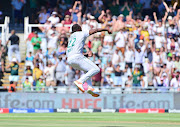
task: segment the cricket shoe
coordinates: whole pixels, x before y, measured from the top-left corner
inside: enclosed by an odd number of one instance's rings
[[[95,92],[95,89],[90,86],[88,86],[87,94],[88,92],[90,94],[94,97],[99,97],[100,96],[98,92]]]
[[[79,89],[80,90],[84,93],[85,91],[83,87],[83,83],[82,83],[77,80],[75,81],[74,82],[74,83]]]

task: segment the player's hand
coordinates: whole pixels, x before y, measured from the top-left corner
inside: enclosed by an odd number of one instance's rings
[[[153,12],[153,16],[156,16],[156,12]]]
[[[128,12],[130,13],[131,16],[133,13],[133,11]]]
[[[103,11],[102,9],[101,14],[103,14],[104,16],[105,12],[104,9]]]
[[[72,9],[69,9],[70,14],[72,11]]]
[[[108,31],[108,34],[112,34],[112,32],[109,28],[107,31]]]

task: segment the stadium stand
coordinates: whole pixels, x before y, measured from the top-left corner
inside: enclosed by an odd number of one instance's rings
[[[58,0],[55,4],[46,3],[43,5],[39,3],[41,7],[32,11],[29,16],[24,18],[24,34],[17,33],[19,40],[18,42],[21,59],[21,61],[18,61],[17,53],[12,56],[17,59],[8,60],[7,54],[4,61],[5,68],[10,68],[3,71],[3,79],[1,79],[3,87],[7,88],[12,80],[18,88],[17,91],[25,91],[22,89],[29,89],[28,92],[71,93],[78,93],[79,91],[74,87],[73,82],[84,73],[73,69],[66,64],[66,50],[69,36],[71,32],[71,26],[77,23],[81,25],[83,30],[86,31],[92,28],[106,27],[112,30],[114,34],[110,34],[103,32],[91,36],[86,40],[86,44],[83,52],[87,57],[98,65],[101,69],[100,73],[93,77],[93,85],[103,93],[110,93],[114,94],[121,93],[144,92],[142,91],[157,92],[167,92],[169,91],[178,92],[180,85],[180,60],[179,62],[180,52],[179,48],[180,44],[179,32],[180,26],[179,18],[180,10],[177,2],[166,3],[166,1],[156,0],[148,0],[148,3],[144,0],[132,0],[124,1],[114,0],[111,2],[107,0],[75,1]],[[15,7],[15,27],[19,26],[22,27],[22,15],[19,11],[23,6],[27,6],[25,1],[22,1],[21,8],[16,8],[16,1],[10,3]],[[18,66],[18,73],[12,78],[14,67]],[[8,49],[9,51],[13,41],[6,37],[4,47],[6,47],[6,41],[11,40]],[[4,55],[6,51],[0,53]]]

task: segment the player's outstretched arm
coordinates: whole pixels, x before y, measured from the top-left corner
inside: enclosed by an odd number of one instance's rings
[[[109,34],[113,33],[108,29],[104,28],[98,28],[96,29],[92,29],[89,31],[89,35],[95,34],[95,33],[104,31],[108,31]]]

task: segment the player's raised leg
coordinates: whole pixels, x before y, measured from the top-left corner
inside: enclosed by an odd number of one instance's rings
[[[72,59],[68,61],[68,64],[74,68],[86,72],[82,77],[74,82],[77,87],[83,92],[85,92],[84,88],[83,87],[84,82],[85,82],[89,79],[91,79],[91,77],[97,74],[97,72],[98,74],[100,70],[98,66],[93,63],[92,61],[85,57],[86,56],[80,55],[82,56],[75,57]],[[90,82],[89,83],[88,85],[92,87],[92,83],[89,81],[86,83]]]
[[[92,87],[92,83],[91,78],[86,81],[88,85],[88,88],[87,93],[91,94],[93,97],[98,97],[99,95],[99,93],[95,91],[96,90]]]

